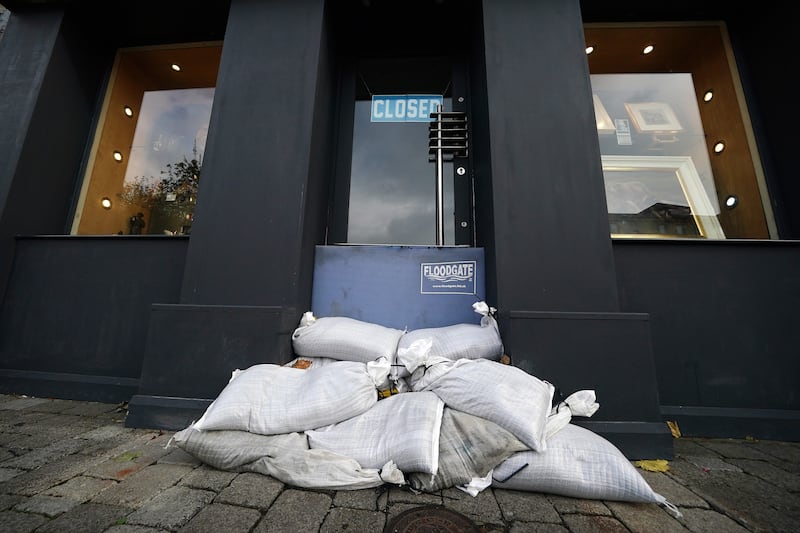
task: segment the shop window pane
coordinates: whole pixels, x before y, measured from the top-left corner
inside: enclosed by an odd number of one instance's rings
[[[123,50],[119,52],[105,101],[73,225],[72,234],[169,235],[185,235],[191,232],[201,175],[203,157],[222,45],[193,47]]]
[[[734,66],[720,25],[632,26],[587,25],[585,31],[588,57],[600,149],[602,156],[611,235],[615,237],[724,239],[729,238],[769,238],[774,226],[757,152],[747,128]],[[732,196],[739,200],[733,208],[725,202]],[[650,53],[644,53],[645,44],[654,47]]]

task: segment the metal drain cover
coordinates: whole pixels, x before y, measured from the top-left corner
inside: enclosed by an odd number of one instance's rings
[[[425,506],[404,511],[393,519],[385,528],[384,533],[480,533],[479,529],[473,522],[463,515],[454,511],[439,506]]]

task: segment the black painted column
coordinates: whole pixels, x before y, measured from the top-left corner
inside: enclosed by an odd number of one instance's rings
[[[579,0],[483,0],[482,5],[485,71],[485,103],[489,120],[484,121],[491,162],[487,176],[477,176],[479,190],[486,188],[491,191],[493,219],[486,237],[495,272],[496,295],[505,347],[515,365],[556,385],[566,395],[581,389],[596,390],[600,409],[587,423],[621,448],[631,458],[672,457],[670,436],[660,414],[648,314],[621,314],[609,228],[602,171],[580,9]]]
[[[265,2],[233,0],[228,20],[192,229],[179,304],[153,306],[139,393],[131,400],[128,426],[182,428],[220,392],[234,371],[260,363],[286,363],[291,356],[291,333],[310,304],[314,246],[324,241],[329,152],[333,141],[329,134],[334,92],[328,66],[323,0],[288,0]]]

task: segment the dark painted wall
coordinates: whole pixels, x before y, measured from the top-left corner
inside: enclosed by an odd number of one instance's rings
[[[577,1],[550,1],[503,0],[483,2],[483,16],[489,138],[494,224],[494,253],[496,260],[497,307],[501,310],[589,311],[617,311],[618,306],[598,141],[595,126],[580,10]]]
[[[23,379],[39,373],[56,374],[47,395],[79,394],[88,399],[104,398],[116,401],[126,400],[135,389],[142,367],[151,303],[172,303],[177,302],[188,238],[167,239],[159,237],[25,237],[18,240],[8,290],[0,308],[0,391],[33,394],[33,390],[20,386]],[[108,390],[106,386],[117,378],[126,378],[127,388]],[[76,382],[77,389],[73,390],[66,381]],[[93,391],[89,385],[93,382],[99,386]],[[7,369],[26,372],[7,373]]]
[[[299,279],[300,273],[307,274],[313,261],[313,245],[324,239],[324,219],[310,211],[319,205],[328,177],[323,162],[329,161],[331,137],[326,117],[331,113],[327,69],[319,70],[324,21],[322,0],[259,2],[234,0],[231,7],[204,159],[204,166],[180,302],[190,304],[275,305],[293,308],[310,304],[310,283]]]

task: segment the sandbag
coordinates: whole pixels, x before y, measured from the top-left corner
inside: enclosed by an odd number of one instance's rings
[[[421,472],[431,475],[435,474],[438,468],[439,440],[444,403],[432,392],[410,392],[393,395],[381,400],[368,411],[347,420],[322,428],[305,432],[311,449],[325,449],[356,460],[363,468],[377,468],[391,460],[402,472]]]
[[[406,474],[410,487],[416,489],[430,492],[471,483],[473,479],[487,476],[494,467],[513,454],[528,448],[511,433],[489,420],[445,407],[440,432],[438,470],[434,476],[412,472]]]
[[[287,484],[303,488],[337,490],[353,490],[377,487],[386,483],[404,485],[404,476],[393,463],[387,463],[379,469],[362,468],[355,460],[324,450],[309,450],[305,435],[296,432],[278,435],[261,435],[237,430],[199,431],[191,426],[183,430],[176,432],[170,442],[209,466],[222,470],[236,472],[252,472],[268,475]]]
[[[294,353],[299,356],[331,358],[346,361],[368,362],[384,356],[390,364],[394,361],[399,340],[405,331],[346,317],[314,317],[311,312],[306,312],[292,335],[292,345]]]
[[[543,452],[546,448],[545,435],[546,425],[555,389],[553,385],[527,373],[519,368],[484,359],[458,361],[461,365],[449,370],[427,386],[424,390],[432,391],[443,400],[448,407],[490,420],[510,432],[520,440],[530,449]]]
[[[547,452],[541,453],[530,450],[516,453],[504,461],[494,469],[492,487],[546,493],[577,498],[664,504],[666,498],[654,492],[643,477],[617,447],[601,436],[585,428],[572,424],[568,424],[549,439]]]
[[[365,363],[339,361],[316,368],[302,369],[269,364],[254,365],[245,370],[238,370],[234,372],[230,381],[197,422],[193,424],[196,430],[240,430],[265,435],[287,433],[325,426],[360,414],[372,407],[378,399],[375,379]]]

